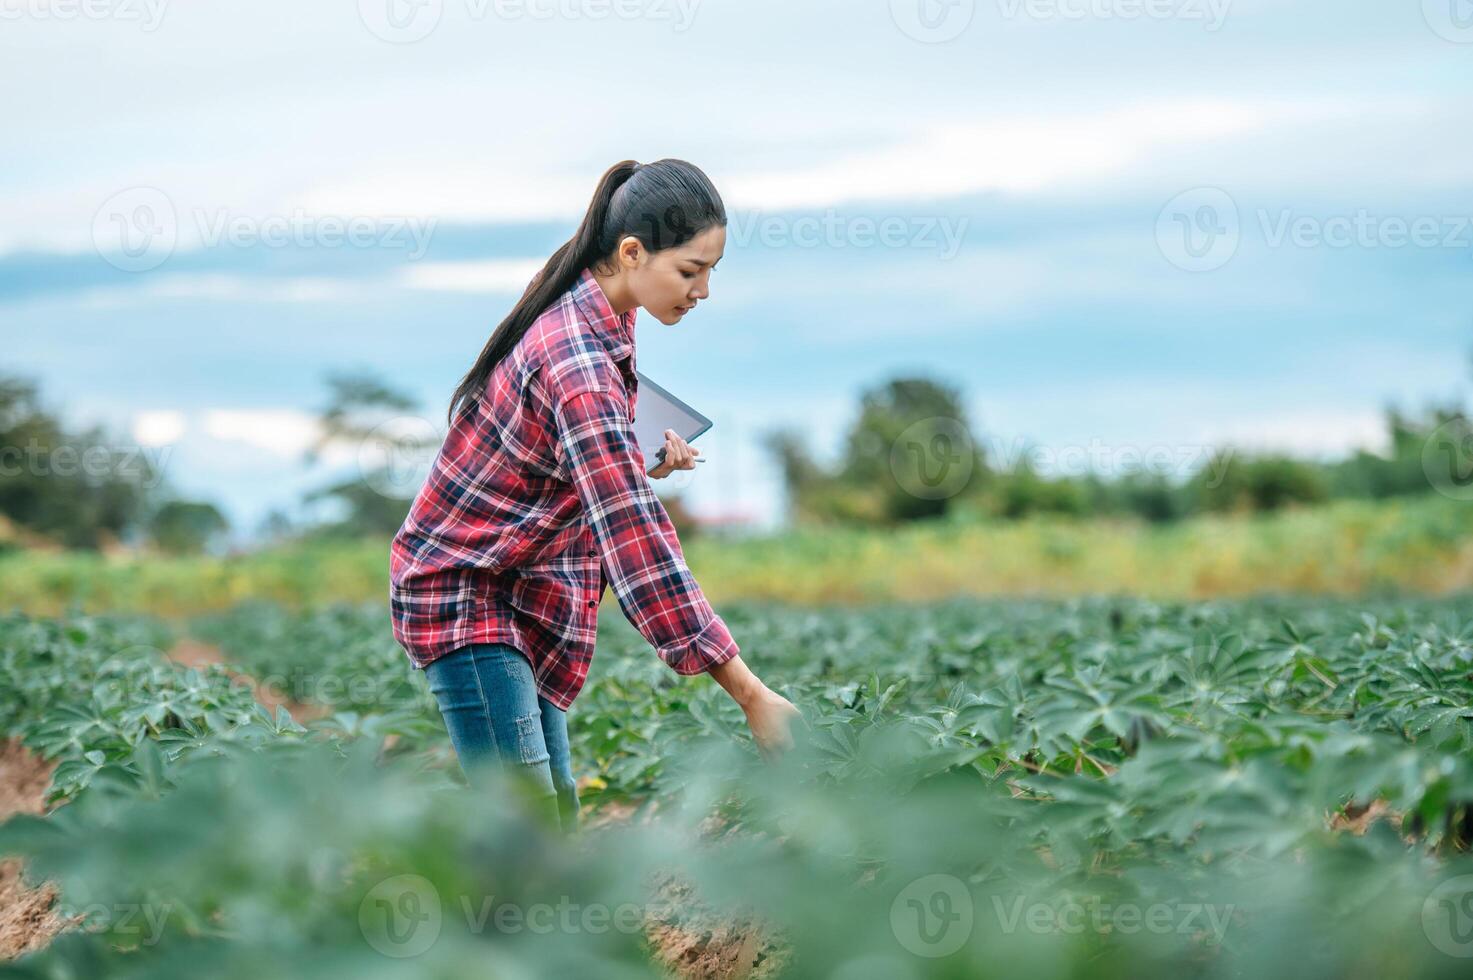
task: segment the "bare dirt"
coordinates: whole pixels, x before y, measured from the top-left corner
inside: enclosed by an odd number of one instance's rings
[[[769,980],[780,975],[792,954],[774,927],[752,911],[713,910],[703,902],[690,883],[666,872],[652,882],[655,899],[644,926],[653,959],[672,977],[681,980]],[[32,887],[23,880],[23,862],[13,859],[0,859],[0,962],[46,947],[56,935],[76,923],[63,918],[55,908],[58,891],[53,882],[43,882]],[[0,822],[16,813],[44,814],[44,800],[55,764],[29,751],[16,740],[0,742]],[[191,639],[183,639],[167,653],[177,663],[200,670],[217,663],[234,679],[250,684],[257,701],[273,711],[283,704],[294,719],[302,724],[330,713],[330,707],[288,700],[228,665],[219,648]],[[591,813],[580,829],[595,830],[635,819],[648,820],[657,810],[611,800]],[[718,837],[725,829],[718,820],[703,828],[702,837]]]
[[[13,858],[0,859],[0,960],[8,960],[48,945],[54,936],[72,924],[58,914],[54,907],[58,892],[54,883],[45,882],[30,886],[23,878],[23,861]],[[55,764],[31,752],[13,738],[0,742],[0,823],[17,814],[39,815],[46,812],[44,800]]]
[[[170,659],[184,666],[202,670],[211,664],[220,665],[233,680],[249,685],[256,700],[274,714],[278,706],[284,706],[293,720],[304,725],[311,721],[324,717],[331,713],[331,708],[325,705],[301,702],[285,697],[267,685],[261,684],[247,674],[238,671],[229,666],[223,653],[218,647],[186,637],[178,641],[168,653]]]
[[[653,898],[643,926],[651,955],[668,976],[682,980],[770,980],[781,975],[793,955],[779,929],[752,909],[716,910],[703,901],[693,885],[672,871],[658,873],[650,883]],[[587,818],[580,820],[579,833],[596,832],[633,821],[648,823],[659,813],[659,804],[641,807],[637,803],[611,800],[598,806]],[[698,836],[711,843],[731,831],[725,820],[714,813],[702,822]]]

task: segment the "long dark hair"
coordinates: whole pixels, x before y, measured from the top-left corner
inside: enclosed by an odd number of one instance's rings
[[[711,182],[699,168],[683,160],[667,158],[643,165],[624,159],[607,170],[600,179],[584,218],[573,236],[556,250],[531,281],[520,299],[494,331],[472,367],[460,382],[449,404],[448,421],[452,422],[462,407],[476,402],[484,391],[494,368],[513,348],[541,313],[574,284],[583,269],[592,265],[607,268],[620,240],[634,235],[650,253],[679,246],[713,226],[726,224],[725,206]]]

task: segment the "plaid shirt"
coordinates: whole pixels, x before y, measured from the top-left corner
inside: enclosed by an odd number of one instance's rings
[[[633,309],[618,317],[587,267],[573,286],[544,311],[492,373],[485,396],[460,410],[391,548],[390,602],[394,636],[418,669],[469,643],[505,642],[524,652],[532,666],[539,694],[566,711],[583,685],[594,650],[599,601],[610,583],[626,617],[652,645],[660,658],[680,674],[697,674],[734,657],[740,650],[692,576],[665,508],[650,486],[643,457],[630,428],[637,401]]]

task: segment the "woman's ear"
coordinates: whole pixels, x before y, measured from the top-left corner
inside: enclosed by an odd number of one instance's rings
[[[637,237],[627,234],[620,242],[617,249],[621,268],[628,269],[638,268],[642,262],[644,254],[643,245]]]

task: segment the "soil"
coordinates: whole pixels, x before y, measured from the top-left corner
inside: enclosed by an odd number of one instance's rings
[[[13,858],[0,859],[0,961],[8,960],[48,945],[53,937],[71,924],[60,916],[53,907],[57,896],[57,887],[51,882],[38,883],[33,887],[25,881],[23,861]],[[17,814],[39,815],[46,812],[44,800],[55,765],[28,750],[15,738],[0,742],[0,823]]]
[[[753,912],[717,913],[702,902],[691,884],[668,872],[652,881],[655,899],[644,927],[653,958],[672,977],[681,980],[768,980],[781,974],[792,954],[775,928]],[[58,892],[53,882],[43,882],[32,887],[23,880],[23,863],[18,859],[0,859],[0,962],[43,948],[58,934],[74,923],[62,918],[54,908]],[[0,742],[0,822],[16,813],[44,814],[44,800],[55,764],[29,751],[16,740]],[[251,685],[257,700],[274,712],[277,705],[284,705],[300,724],[331,713],[327,706],[300,703],[280,697],[245,674],[230,669],[218,647],[187,638],[177,643],[167,656],[178,663],[199,669],[219,663],[233,677]],[[579,829],[590,831],[636,819],[637,805],[611,800],[589,815]],[[717,837],[725,830],[720,821],[708,821],[701,836]],[[647,808],[641,818],[648,821],[656,808]]]
[[[181,665],[201,670],[211,664],[221,665],[232,679],[249,685],[256,700],[274,714],[278,706],[284,706],[293,720],[303,725],[332,713],[329,706],[296,701],[283,696],[268,686],[260,684],[247,674],[235,670],[228,666],[225,657],[218,647],[189,638],[183,638],[168,653],[168,657]]]
[[[776,927],[752,910],[718,912],[702,901],[692,884],[670,871],[658,873],[651,882],[653,899],[645,920],[645,934],[652,955],[669,976],[678,980],[769,980],[782,974],[793,954]],[[659,811],[659,804],[642,808],[632,802],[612,800],[604,803],[580,823],[579,833],[595,832],[635,820],[648,824]],[[704,842],[715,842],[732,830],[724,819],[714,813],[702,822],[698,834]]]

